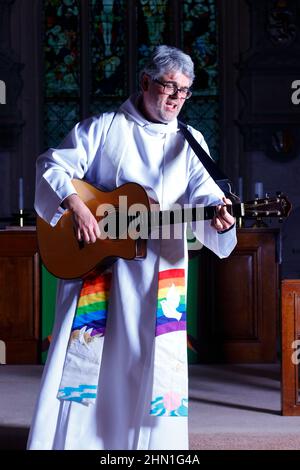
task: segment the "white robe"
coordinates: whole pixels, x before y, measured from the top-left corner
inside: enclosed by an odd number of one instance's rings
[[[95,405],[86,406],[75,402],[60,401],[57,397],[69,337],[81,284],[80,280],[58,282],[56,317],[50,348],[28,441],[28,449],[102,449],[109,450],[188,449],[188,426],[187,417],[151,416],[149,412],[155,359],[154,342],[158,281],[158,273],[166,269],[184,268],[187,274],[187,244],[185,240],[162,240],[150,239],[147,243],[147,257],[143,260],[128,261],[119,259],[113,266],[113,276],[109,302],[108,317],[99,382],[99,394]],[[152,197],[156,197],[162,209],[168,209],[173,203],[214,205],[220,202],[223,194],[205,170],[179,131],[176,120],[166,124],[149,123],[135,108],[136,97],[132,97],[120,107],[121,120],[114,123],[114,113],[107,113],[86,120],[76,126],[57,149],[50,149],[38,158],[37,165],[36,210],[45,220],[54,225],[63,212],[60,204],[69,195],[75,192],[71,182],[71,178],[79,178],[106,189],[112,189],[128,181],[133,181],[143,185]],[[207,221],[197,228],[197,237],[220,257],[228,256],[236,244],[235,228],[224,234],[218,234]],[[201,133],[189,128],[206,151],[207,146]]]

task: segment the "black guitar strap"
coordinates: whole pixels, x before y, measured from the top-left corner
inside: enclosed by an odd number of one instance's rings
[[[178,125],[185,138],[205,168],[216,183],[221,189],[224,192],[225,196],[232,200],[232,202],[240,202],[240,198],[232,192],[231,183],[229,179],[221,170],[216,164],[213,160],[205,151],[202,147],[197,141],[192,134],[188,129],[186,124],[178,120]]]

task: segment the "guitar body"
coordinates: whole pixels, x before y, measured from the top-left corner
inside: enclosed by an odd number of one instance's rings
[[[94,269],[103,270],[117,258],[129,259],[142,258],[146,257],[146,240],[141,239],[135,240],[129,237],[123,238],[113,238],[100,239],[91,244],[85,244],[77,240],[74,230],[71,211],[66,210],[54,228],[41,218],[37,216],[37,230],[39,250],[42,260],[47,269],[55,276],[64,279],[71,279],[82,278]],[[71,180],[79,196],[85,203],[98,221],[104,218],[98,215],[98,209],[101,204],[111,204],[118,210],[120,196],[126,196],[128,207],[137,203],[142,204],[150,211],[150,203],[146,192],[141,186],[135,183],[127,183],[112,191],[104,192],[81,180]]]

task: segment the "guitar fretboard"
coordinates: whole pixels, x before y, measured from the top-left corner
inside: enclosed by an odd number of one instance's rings
[[[214,216],[216,212],[216,206],[199,206],[197,207],[159,211],[141,212],[133,216],[128,216],[128,223],[136,226],[141,224],[143,227],[146,223],[149,229],[168,225],[181,224],[186,222],[189,223],[194,221],[211,220]],[[243,204],[236,204],[232,205],[228,205],[227,208],[228,212],[235,217],[239,217],[243,216]]]

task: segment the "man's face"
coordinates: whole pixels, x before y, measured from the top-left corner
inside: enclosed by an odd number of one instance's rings
[[[151,79],[151,77],[145,74],[142,78],[141,87],[142,85],[142,110],[146,118],[153,122],[168,123],[175,119],[178,115],[186,99],[181,98],[179,93],[175,93],[174,95],[165,95],[163,86]],[[179,72],[171,72],[162,75],[158,80],[162,83],[168,83],[176,85],[179,88],[189,88],[191,84],[190,78]]]

